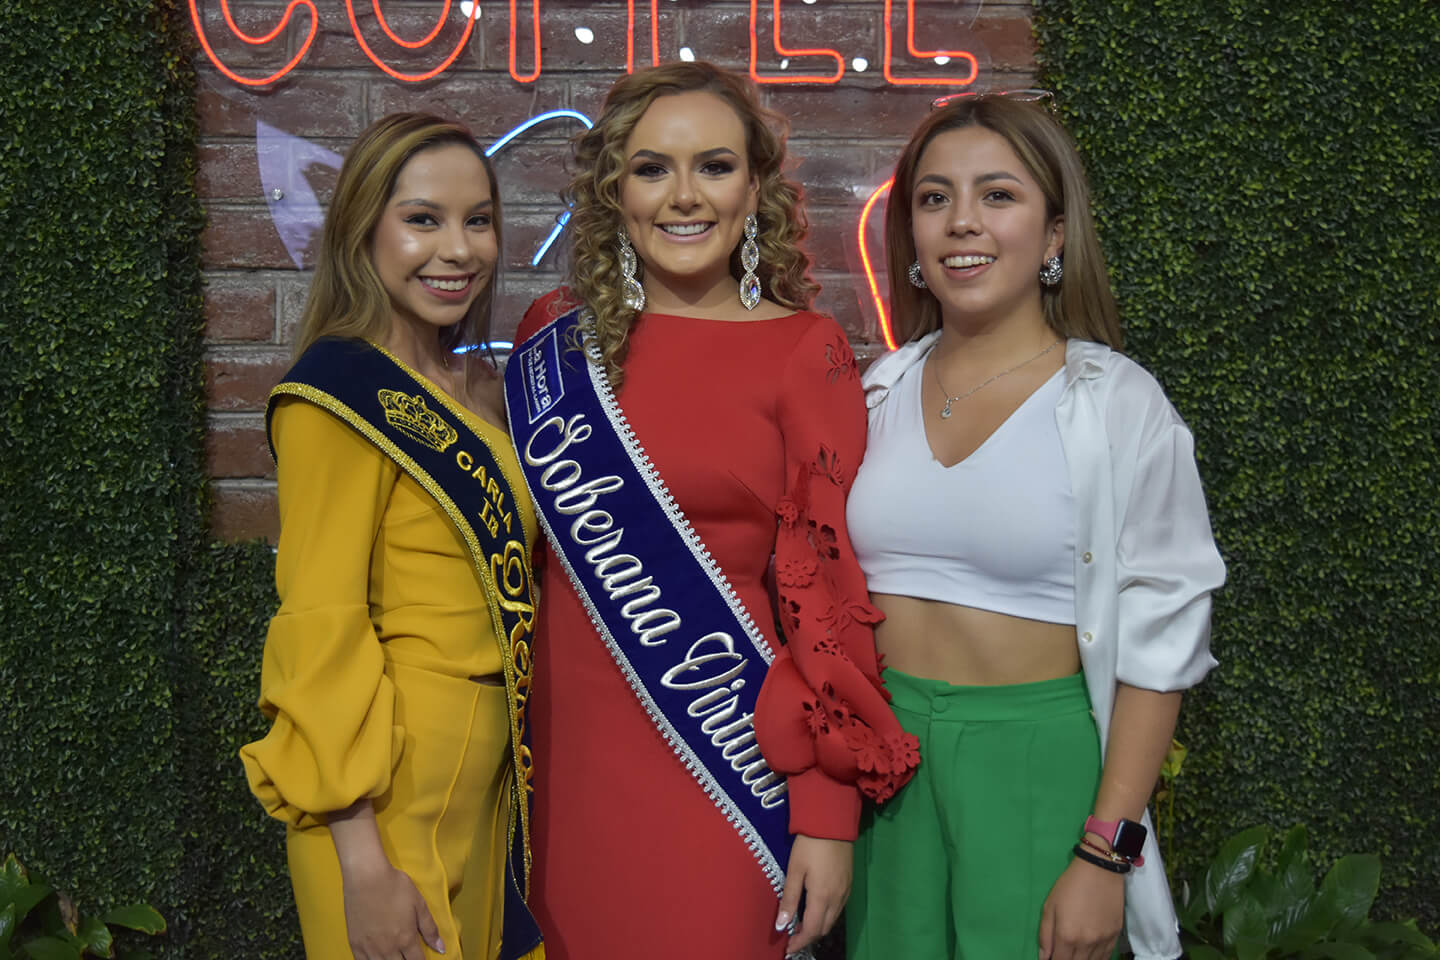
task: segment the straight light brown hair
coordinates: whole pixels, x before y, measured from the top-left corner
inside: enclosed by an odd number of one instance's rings
[[[910,139],[899,157],[886,208],[885,225],[892,325],[897,343],[917,339],[940,328],[942,319],[938,301],[928,290],[915,287],[908,279],[908,270],[916,258],[913,234],[913,194],[915,174],[926,147],[941,133],[973,126],[985,128],[999,135],[1010,145],[1045,196],[1047,222],[1064,215],[1063,280],[1054,289],[1035,282],[1040,287],[1045,321],[1058,336],[1098,341],[1118,350],[1123,346],[1123,335],[1090,205],[1090,193],[1083,166],[1071,138],[1043,105],[994,94],[961,98],[931,112]]]
[[[491,164],[469,130],[457,123],[424,113],[393,113],[379,120],[360,134],[343,161],[320,238],[314,273],[294,345],[296,358],[320,337],[335,336],[382,341],[388,333],[393,313],[392,302],[373,264],[371,238],[393,192],[399,174],[409,160],[421,151],[452,144],[464,145],[476,154],[489,178],[492,201],[492,222],[498,248],[502,240],[502,217],[499,190]],[[503,256],[463,320],[438,332],[440,347],[447,352],[488,341],[496,281]]]

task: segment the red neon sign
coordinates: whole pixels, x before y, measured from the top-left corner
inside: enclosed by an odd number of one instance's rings
[[[363,37],[355,15],[353,0],[346,0],[346,9],[353,34],[362,50],[371,61],[384,72],[398,80],[409,82],[422,82],[430,79],[447,69],[458,56],[470,37],[479,8],[477,4],[472,4],[471,13],[467,18],[463,34],[455,48],[443,62],[431,70],[421,74],[408,74],[397,71],[381,60],[372,50]],[[443,8],[435,26],[427,36],[418,41],[406,41],[395,34],[384,17],[379,0],[371,0],[379,23],[387,37],[398,45],[410,49],[418,49],[430,44],[442,29],[450,13],[451,0],[444,0]]]
[[[261,36],[250,36],[237,25],[230,11],[228,0],[221,0],[221,9],[227,25],[233,34],[247,44],[257,46],[269,43],[282,32],[289,23],[296,7],[302,5],[308,9],[310,16],[310,27],[308,36],[293,58],[279,70],[267,77],[261,78],[249,78],[238,75],[225,66],[213,50],[203,28],[195,0],[189,0],[189,8],[196,35],[206,55],[221,73],[238,84],[255,87],[268,85],[287,75],[304,57],[308,52],[318,29],[318,13],[312,0],[291,0],[284,12],[278,25],[268,33]]]
[[[757,18],[757,0],[750,0],[750,47],[749,72],[755,82],[763,84],[809,83],[830,84],[838,82],[845,70],[844,58],[837,51],[827,48],[807,48],[787,49],[781,42],[781,21],[780,0],[773,0],[772,11],[772,31],[773,43],[776,53],[783,57],[802,56],[823,56],[832,58],[835,63],[835,72],[830,75],[789,74],[779,75],[761,75],[757,70],[758,54],[758,40],[755,27]]]
[[[635,0],[627,0],[626,73],[633,73],[634,69]],[[651,62],[652,66],[660,64],[658,28],[658,0],[650,0],[650,32]]]
[[[532,53],[533,71],[527,75],[518,74],[516,67],[517,37],[517,0],[509,0],[509,55],[508,66],[510,74],[517,82],[526,83],[534,82],[540,76],[542,65],[540,38],[540,0],[532,0],[532,30],[533,42]],[[471,10],[478,11],[479,0],[473,0],[475,5]]]
[[[891,21],[893,0],[885,0],[884,17],[884,44],[883,71],[886,81],[897,85],[938,86],[969,85],[977,78],[979,69],[978,59],[971,53],[963,50],[919,50],[915,42],[915,0],[907,0],[907,48],[912,57],[933,59],[941,56],[966,60],[970,65],[969,76],[928,78],[922,77],[896,77],[892,70],[892,28]]]
[[[882,335],[887,348],[893,351],[897,347],[884,301],[879,291],[874,267],[871,261],[866,242],[867,226],[870,213],[881,195],[890,189],[893,184],[893,177],[884,182],[873,191],[863,206],[858,223],[857,238],[859,252],[868,289],[877,313]]]
[[[318,29],[319,15],[313,0],[291,0],[275,28],[261,35],[248,34],[237,25],[230,8],[230,0],[219,0],[225,23],[235,38],[253,47],[273,43],[288,28],[297,7],[303,5],[310,14],[309,33],[297,51],[283,67],[265,77],[245,77],[224,65],[205,32],[196,0],[188,0],[192,23],[201,46],[210,62],[231,81],[249,87],[261,87],[276,83],[293,71],[309,52]],[[846,71],[845,59],[838,50],[827,47],[786,47],[782,41],[782,0],[771,0],[771,46],[778,57],[828,58],[834,65],[832,73],[761,73],[759,63],[759,0],[749,0],[749,74],[758,84],[836,84]],[[946,57],[967,62],[969,74],[926,77],[899,77],[893,73],[894,45],[892,22],[894,0],[886,0],[884,7],[883,74],[889,84],[950,87],[971,85],[978,76],[979,65],[974,53],[957,49],[922,50],[915,42],[915,0],[906,0],[906,39],[909,56],[922,60]],[[464,31],[455,47],[436,68],[420,73],[403,73],[385,63],[362,36],[352,0],[346,0],[346,10],[353,36],[370,61],[397,81],[417,83],[429,80],[451,67],[471,38],[481,0],[473,0]],[[541,1],[530,0],[531,36],[528,43],[532,68],[523,74],[518,67],[520,0],[508,0],[509,22],[508,69],[516,83],[528,84],[538,80],[542,72],[541,23]],[[398,46],[411,50],[423,49],[436,42],[453,9],[451,0],[446,0],[434,26],[422,39],[408,40],[397,35],[383,13],[381,0],[370,0],[383,35]],[[626,72],[635,70],[636,0],[627,0]],[[649,0],[651,64],[660,63],[658,0]]]

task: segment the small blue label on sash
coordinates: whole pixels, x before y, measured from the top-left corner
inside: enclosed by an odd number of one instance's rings
[[[551,410],[564,397],[564,385],[560,375],[560,368],[558,334],[556,326],[551,325],[535,341],[527,344],[524,352],[516,355],[523,381],[528,423],[532,424]]]

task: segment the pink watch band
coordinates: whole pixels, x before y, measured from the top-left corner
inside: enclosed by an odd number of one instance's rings
[[[1083,827],[1084,832],[1093,833],[1104,838],[1113,851],[1117,835],[1120,829],[1121,820],[1103,821],[1091,814],[1086,820]],[[1137,855],[1130,862],[1137,867],[1143,866],[1144,862],[1143,856]]]

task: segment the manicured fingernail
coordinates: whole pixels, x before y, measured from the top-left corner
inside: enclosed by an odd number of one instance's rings
[[[443,941],[437,938],[434,944],[434,949],[439,953],[443,955],[446,951]]]
[[[782,910],[777,915],[775,923],[775,931],[782,932],[788,928],[792,918],[791,914],[787,911]]]

